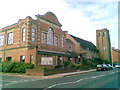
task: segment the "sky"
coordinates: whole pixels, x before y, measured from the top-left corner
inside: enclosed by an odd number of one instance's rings
[[[0,3],[0,29],[18,22],[19,19],[24,19],[28,16],[30,16],[34,19],[36,19],[35,15],[39,14],[42,15],[49,11],[53,12],[57,17],[59,21],[62,25],[62,27],[61,27],[63,31],[68,31],[69,34],[76,36],[83,39],[91,42],[95,44],[96,46],[96,30],[106,28],[110,31],[111,46],[120,49],[118,46],[118,0],[1,0]]]

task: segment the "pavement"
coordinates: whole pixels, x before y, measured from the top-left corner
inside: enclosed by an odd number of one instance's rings
[[[67,76],[72,75],[85,73],[90,72],[96,71],[96,69],[90,69],[92,70],[79,71],[66,73],[53,74],[53,75],[46,76],[32,75],[23,74],[19,74],[13,73],[15,74],[11,73],[0,73],[0,75],[12,76],[17,77],[30,78],[37,78],[42,79],[55,78]]]

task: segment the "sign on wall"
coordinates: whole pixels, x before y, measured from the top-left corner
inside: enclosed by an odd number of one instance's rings
[[[53,61],[52,57],[42,57],[41,60],[41,65],[53,65]]]

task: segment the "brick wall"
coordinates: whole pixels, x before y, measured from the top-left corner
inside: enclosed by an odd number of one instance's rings
[[[119,54],[113,47],[112,49],[112,61],[114,62],[115,61],[120,62],[119,59]]]

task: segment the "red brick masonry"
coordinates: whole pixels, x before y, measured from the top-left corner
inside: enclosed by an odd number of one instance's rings
[[[46,69],[48,70],[42,69],[26,69],[26,74],[38,75],[43,76],[55,74],[60,73],[71,72],[78,71],[74,68],[61,68],[59,69]]]

